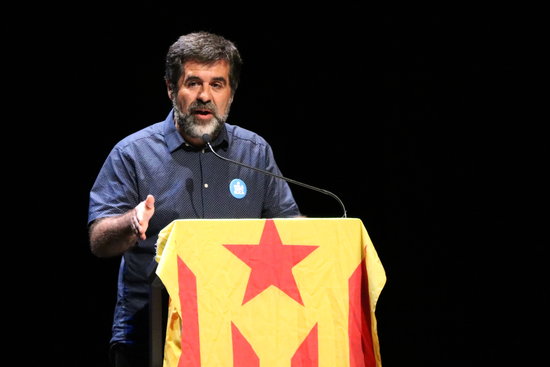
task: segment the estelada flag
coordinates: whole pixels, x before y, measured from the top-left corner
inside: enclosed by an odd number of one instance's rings
[[[315,367],[319,366],[380,367],[381,361],[375,314],[376,303],[386,280],[384,269],[364,226],[359,219],[319,219],[298,218],[294,219],[175,220],[161,232],[157,244],[157,273],[167,290],[170,297],[164,355],[164,367],[256,367]]]

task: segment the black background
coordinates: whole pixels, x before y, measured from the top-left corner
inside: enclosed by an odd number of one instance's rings
[[[4,157],[14,188],[23,190],[28,201],[10,193],[18,250],[31,272],[30,288],[24,287],[29,312],[17,313],[23,333],[15,338],[20,346],[28,342],[40,348],[39,359],[63,366],[106,366],[119,258],[99,259],[90,254],[87,238],[88,193],[103,162],[113,145],[130,133],[165,118],[170,108],[163,80],[165,52],[179,35],[198,30],[218,32],[236,43],[244,60],[243,76],[228,121],[258,132],[270,142],[284,175],[333,191],[345,202],[349,217],[360,218],[368,230],[389,278],[376,308],[383,366],[457,366],[524,365],[535,360],[542,347],[540,313],[547,308],[547,287],[542,283],[544,217],[536,208],[543,208],[548,145],[540,127],[546,122],[532,112],[541,100],[533,91],[540,77],[535,70],[538,26],[534,16],[513,8],[383,9],[342,3],[297,10],[288,5],[259,5],[243,8],[201,4],[160,5],[146,0],[128,5],[85,3],[77,6],[31,5],[4,14],[3,28],[8,48],[5,76],[11,82],[6,105],[11,107],[5,144],[17,143]],[[313,217],[339,217],[342,210],[332,198],[294,186],[294,194],[304,214]]]

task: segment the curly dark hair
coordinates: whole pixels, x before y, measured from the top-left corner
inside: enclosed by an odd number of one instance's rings
[[[200,63],[209,64],[222,60],[228,61],[230,67],[229,78],[232,94],[234,94],[238,86],[242,61],[241,57],[237,48],[232,42],[219,35],[201,31],[180,36],[178,40],[170,46],[166,57],[165,78],[171,91],[177,92],[177,85],[183,71],[183,66],[186,61],[195,61]]]

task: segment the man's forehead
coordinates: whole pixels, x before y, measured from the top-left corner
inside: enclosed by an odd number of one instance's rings
[[[195,75],[197,76],[202,74],[217,77],[227,77],[229,73],[229,63],[225,60],[220,60],[210,63],[203,63],[192,60],[183,63],[183,73],[186,77]]]

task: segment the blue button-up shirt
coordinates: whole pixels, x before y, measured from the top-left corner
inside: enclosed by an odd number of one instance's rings
[[[210,152],[188,145],[176,129],[172,110],[166,120],[152,125],[129,136],[119,142],[109,154],[91,190],[88,222],[92,223],[95,219],[123,214],[132,209],[151,194],[155,197],[155,212],[149,223],[146,240],[140,241],[122,256],[118,282],[118,295],[114,318],[112,342],[143,343],[147,340],[149,283],[147,270],[153,260],[158,232],[174,220],[188,218],[266,218],[299,216],[299,211],[288,185],[285,181],[224,161]],[[270,146],[262,137],[250,131],[234,125],[226,124],[212,144],[217,153],[231,159],[281,175],[277,166]]]

